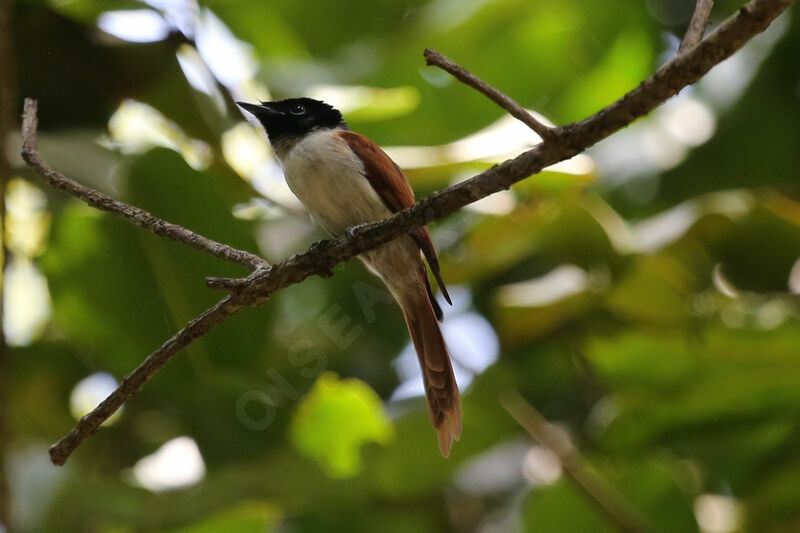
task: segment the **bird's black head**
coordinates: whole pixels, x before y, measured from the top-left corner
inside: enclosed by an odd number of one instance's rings
[[[285,139],[301,137],[315,129],[347,128],[340,112],[331,106],[321,101],[308,98],[293,98],[271,102],[263,102],[259,105],[241,102],[237,102],[238,105],[255,116],[264,127],[272,145]]]

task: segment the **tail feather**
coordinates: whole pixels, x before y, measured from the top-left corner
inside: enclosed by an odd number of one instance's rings
[[[402,302],[404,316],[414,345],[416,350],[422,371],[430,419],[438,434],[439,447],[443,456],[449,456],[453,441],[459,440],[461,432],[461,407],[460,396],[447,349],[438,323],[436,314],[427,293],[420,290]]]
[[[441,308],[436,299],[429,280],[426,274],[424,278],[426,289],[427,295],[432,306],[436,317],[440,323],[443,319],[443,313]]]

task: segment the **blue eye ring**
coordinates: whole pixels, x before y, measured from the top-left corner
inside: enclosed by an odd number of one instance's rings
[[[305,107],[301,104],[295,104],[289,110],[290,114],[297,116],[303,115],[306,111]]]

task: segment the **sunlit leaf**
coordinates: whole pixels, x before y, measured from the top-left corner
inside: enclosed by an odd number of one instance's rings
[[[301,453],[316,460],[333,477],[348,477],[357,474],[361,468],[360,448],[368,442],[387,443],[393,437],[393,429],[380,401],[371,388],[361,381],[353,379],[340,380],[334,373],[326,373],[319,377],[314,387],[298,408],[292,424],[292,440]]]

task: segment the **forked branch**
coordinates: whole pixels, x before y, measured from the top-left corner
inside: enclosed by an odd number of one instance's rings
[[[479,78],[463,67],[457,64],[447,57],[431,49],[425,49],[424,55],[427,65],[439,67],[449,73],[463,83],[470,86],[486,96],[534,131],[544,140],[549,140],[553,138],[555,129],[542,123],[515,101],[500,91]]]
[[[696,6],[692,16],[687,30],[679,48],[679,53],[683,53],[687,49],[694,46],[702,40],[707,25],[708,25],[711,12],[715,0],[697,0]]]
[[[484,93],[539,133],[544,142],[516,157],[460,183],[439,191],[383,221],[359,226],[334,239],[322,241],[276,265],[269,266],[259,257],[204,238],[184,228],[164,222],[143,211],[86,188],[47,167],[38,156],[35,141],[36,107],[33,101],[26,102],[23,131],[25,160],[53,186],[75,196],[100,209],[112,212],[141,227],[251,268],[254,272],[242,280],[210,280],[213,286],[230,290],[231,294],[191,322],[146,359],[141,365],[125,378],[119,388],[94,410],[83,418],[69,434],[51,447],[51,458],[55,464],[62,464],[80,443],[91,434],[132,395],[173,355],[243,307],[262,304],[271,294],[314,275],[328,276],[335,265],[381,245],[415,228],[446,217],[467,205],[510,186],[552,165],[570,158],[650,112],[685,87],[696,82],[713,67],[734,53],[790,6],[795,0],[752,0],[720,25],[715,32],[666,63],[645,81],[615,102],[582,121],[559,127],[544,126],[508,97],[495,99],[491,94],[505,96],[434,51],[426,51],[426,59],[458,76],[460,80]]]

